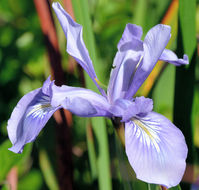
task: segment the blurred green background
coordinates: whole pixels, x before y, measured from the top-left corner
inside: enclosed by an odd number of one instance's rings
[[[48,123],[35,142],[26,146],[23,154],[17,155],[7,150],[12,144],[8,141],[6,126],[13,109],[22,96],[32,90],[41,87],[44,81],[50,74],[50,67],[47,50],[38,15],[33,1],[21,0],[0,0],[0,7],[0,189],[10,189],[10,174],[17,178],[18,190],[30,190],[61,189],[57,179],[58,173],[56,157],[56,151],[55,122],[53,117]],[[199,40],[199,2],[194,1],[180,1],[181,5],[177,5],[179,1],[163,0],[73,0],[72,4],[76,20],[83,25],[84,39],[94,63],[97,75],[102,83],[108,84],[109,75],[114,57],[117,51],[117,44],[127,23],[134,23],[142,26],[144,34],[153,26],[161,22],[172,26],[172,36],[169,48],[180,53],[179,43],[183,40],[183,51],[189,55],[190,62],[194,65],[192,73],[193,80],[186,85],[192,86],[193,93],[185,103],[184,99],[180,104],[190,104],[191,112],[189,116],[191,124],[187,130],[191,133],[191,137],[186,141],[192,148],[187,176],[182,179],[187,184],[186,188],[199,189],[195,182],[199,177],[199,167],[198,163],[199,147],[199,67],[197,55],[196,40]],[[72,133],[73,183],[73,189],[99,189],[103,190],[116,189],[160,189],[159,186],[152,185],[136,180],[132,170],[128,163],[124,150],[109,120],[92,120],[94,138],[89,139],[88,130],[88,119],[73,116]],[[185,84],[179,86],[179,71],[172,65],[165,65],[160,62],[137,94],[151,97],[154,102],[154,110],[173,120],[178,109],[178,104],[176,100],[178,94],[174,97],[176,89],[180,88],[185,91],[190,91]],[[83,86],[77,65],[72,65],[72,71],[70,59],[65,52],[66,39],[53,12],[62,60],[62,65],[65,79],[68,85]],[[86,75],[86,86],[92,88],[91,82]],[[184,23],[182,29],[178,30],[179,23]],[[178,18],[178,6],[181,12]],[[99,130],[99,121],[103,127]],[[189,77],[183,76],[189,81]],[[97,148],[96,143],[99,147],[99,153]],[[191,68],[183,68],[188,70]],[[182,123],[184,118],[182,115]]]

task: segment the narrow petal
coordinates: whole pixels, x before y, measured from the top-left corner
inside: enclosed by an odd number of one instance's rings
[[[34,141],[35,139],[38,135],[41,130],[45,125],[54,112],[59,108],[57,107],[52,107],[50,104],[50,96],[49,94],[45,94],[42,92],[42,88],[39,88],[23,96],[14,109],[8,122],[8,126],[7,127],[9,139],[10,139],[13,145],[10,149],[12,151],[16,153],[21,153],[25,144]],[[49,83],[49,79],[46,79],[48,80],[44,83],[43,90],[45,91],[49,91],[48,89],[50,84]]]
[[[106,98],[92,91],[87,89],[74,87],[70,87],[65,85],[63,85],[60,87],[54,85],[52,88],[52,95],[53,93],[51,104],[52,106],[56,107],[60,105],[64,108],[79,116],[86,117],[103,116],[110,117],[111,115],[108,111],[110,106]]]
[[[189,64],[188,56],[185,54],[183,57],[183,59],[179,59],[176,54],[172,51],[167,49],[165,49],[161,55],[159,59],[163,61],[168,62],[175,65],[176,66],[184,65]]]
[[[122,45],[128,42],[131,42],[135,40],[135,38],[136,38],[140,40],[142,36],[143,32],[142,33],[142,29],[141,27],[134,24],[130,24],[130,23],[126,25],[124,32],[123,31],[122,37],[119,42],[117,46],[118,48],[119,49],[120,49]]]
[[[70,16],[62,7],[58,2],[54,2],[52,5],[53,8],[61,25],[67,40],[67,44],[66,51],[79,63],[88,74],[91,78],[95,84],[98,88],[101,93],[105,96],[106,96],[104,90],[98,85],[96,81],[97,79],[96,72],[95,74],[94,68],[87,49],[83,40],[82,33],[82,26],[75,22],[73,20]]]
[[[170,38],[170,27],[166,25],[158,24],[160,25],[157,25],[151,29],[149,31],[146,36],[144,40],[143,49],[144,47],[144,54],[142,59],[141,57],[140,63],[138,66],[136,71],[132,82],[127,93],[126,94],[125,98],[130,99],[133,97],[139,88],[143,83],[151,72],[158,60],[165,48]]]
[[[168,119],[161,115],[157,113],[153,112],[149,112],[145,117],[135,118],[125,124],[125,142],[126,152],[130,163],[136,174],[137,178],[146,182],[151,183],[164,185],[168,188],[175,186],[181,181],[186,165],[185,161],[187,156],[187,148],[184,137],[180,130],[171,123]]]

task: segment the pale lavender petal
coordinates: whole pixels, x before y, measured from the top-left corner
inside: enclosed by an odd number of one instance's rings
[[[163,116],[157,113],[153,112],[149,112],[145,117],[134,118],[130,121],[125,124],[125,144],[127,156],[130,163],[136,174],[137,178],[146,182],[151,183],[163,185],[169,188],[175,186],[179,184],[181,180],[185,170],[187,153],[187,148],[184,137],[180,130],[167,119]]]
[[[123,117],[123,116],[125,112],[131,104],[132,104],[134,103],[129,100],[125,99],[118,98],[120,99],[118,99],[115,101],[114,102],[110,107],[109,110],[115,117]]]
[[[109,101],[112,103],[117,99],[119,98],[123,98],[126,94],[133,79],[134,71],[135,73],[136,66],[142,54],[142,51],[135,51],[130,47],[127,48],[129,49],[125,49],[124,51],[118,51],[114,59],[113,68],[111,72],[110,79],[107,92]]]
[[[135,38],[140,40],[142,36],[142,29],[141,27],[134,24],[127,24],[124,31],[122,35],[122,37],[119,42],[117,46],[119,50],[122,45],[128,43],[126,42],[131,42],[135,40]]]
[[[176,54],[172,51],[167,49],[165,49],[161,55],[159,59],[160,60],[167,62],[168,62],[175,65],[175,66],[179,66],[189,64],[188,56],[185,54],[183,57],[183,59],[179,59]]]
[[[107,93],[109,101],[113,104],[116,99],[124,97],[132,81],[136,66],[139,61],[139,60],[143,53],[143,43],[140,39],[142,35],[142,28],[136,25],[131,24],[127,24],[121,39],[119,43],[118,44],[118,51],[114,59],[113,68],[111,71],[110,79]]]
[[[143,97],[136,97],[130,105],[129,103],[129,105],[125,110],[122,116],[122,122],[126,122],[130,120],[132,117],[139,116],[143,116],[147,114],[147,113],[152,111],[153,107],[153,100],[149,98],[146,98],[142,96]]]
[[[21,153],[25,144],[34,141],[35,139],[38,135],[41,130],[45,125],[54,112],[59,108],[57,107],[52,107],[50,104],[50,94],[45,94],[43,93],[41,88],[39,88],[23,96],[14,109],[8,122],[8,126],[7,127],[9,139],[10,139],[13,145],[9,150],[10,150],[16,153]],[[43,90],[47,92],[49,87],[52,84],[50,83],[48,78],[47,81],[44,83]]]
[[[52,95],[52,91],[51,91],[53,84],[54,86],[54,81],[55,80],[51,81],[51,76],[49,76],[43,84],[42,88],[42,92],[47,95],[51,97]]]
[[[61,25],[67,40],[67,45],[66,50],[83,68],[88,74],[94,82],[100,91],[104,96],[106,96],[104,90],[98,85],[96,81],[97,77],[93,67],[92,61],[91,60],[87,49],[83,40],[82,33],[82,26],[75,22],[70,16],[62,7],[58,2],[54,2],[52,5],[53,8]]]
[[[166,25],[158,24],[160,25],[157,25],[151,29],[149,31],[146,36],[144,40],[143,49],[144,47],[144,54],[142,58],[140,58],[139,63],[132,82],[127,93],[126,94],[125,98],[130,99],[133,97],[139,88],[143,83],[151,72],[158,60],[165,48],[170,38],[170,27]]]
[[[111,117],[111,115],[108,110],[109,110],[110,105],[105,97],[102,96],[90,90],[82,88],[75,87],[71,87],[64,85],[60,87],[54,85],[52,88],[52,98],[51,105],[55,107],[60,105],[64,108],[79,116],[86,117],[103,116],[107,117]]]

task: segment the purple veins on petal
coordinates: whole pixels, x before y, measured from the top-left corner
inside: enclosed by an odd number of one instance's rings
[[[45,94],[44,92],[50,92],[50,88],[53,82],[50,82],[50,81],[49,77],[44,84],[43,88],[40,88],[30,92],[21,98],[17,105],[13,111],[10,118],[8,122],[7,131],[8,129],[8,135],[13,145],[9,150],[10,150],[16,153],[21,153],[23,150],[24,145],[35,140],[39,133],[45,125],[55,111],[61,107],[52,107],[50,103],[50,93]]]
[[[130,121],[125,123],[125,146],[128,159],[130,163],[136,174],[137,178],[146,182],[164,185],[168,188],[178,185],[182,178],[186,165],[185,161],[187,156],[187,148],[184,137],[180,130],[167,119],[163,116],[154,112],[150,112],[143,117],[135,117]]]
[[[21,153],[25,144],[34,141],[53,113],[60,108],[64,108],[79,116],[86,117],[102,116],[111,118],[116,117],[122,118],[121,122],[125,122],[125,146],[128,159],[138,178],[149,183],[161,184],[167,187],[171,187],[177,185],[181,179],[185,169],[187,152],[187,148],[184,137],[179,129],[163,116],[152,111],[153,107],[153,102],[151,99],[142,97],[132,98],[151,72],[158,60],[166,61],[178,66],[184,64],[188,64],[188,58],[185,54],[183,59],[179,59],[172,51],[165,49],[170,37],[170,27],[162,24],[157,25],[150,30],[143,41],[141,40],[142,32],[142,28],[132,24],[127,24],[121,39],[118,44],[118,51],[115,56],[107,92],[107,97],[104,91],[100,86],[91,60],[87,49],[84,43],[82,35],[82,26],[72,20],[69,14],[63,9],[59,3],[53,3],[53,8],[61,25],[67,40],[67,45],[66,50],[83,68],[88,74],[98,88],[102,95],[100,95],[90,90],[82,88],[72,87],[64,85],[60,87],[56,86],[49,78],[45,81],[43,87],[35,90],[25,95],[19,102],[15,108],[8,122],[8,135],[13,145],[10,150],[17,153]]]

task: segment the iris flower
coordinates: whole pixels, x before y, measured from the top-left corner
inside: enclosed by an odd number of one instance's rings
[[[134,97],[137,91],[151,72],[158,60],[162,60],[178,66],[188,64],[188,58],[185,54],[183,59],[179,59],[173,52],[165,48],[171,36],[170,31],[170,27],[162,24],[158,24],[148,31],[144,40],[141,40],[142,32],[142,28],[133,24],[127,24],[121,39],[117,45],[118,51],[115,56],[113,66],[110,77],[107,93],[101,88],[92,63],[82,37],[82,26],[73,21],[71,17],[66,13],[59,3],[53,3],[53,8],[61,25],[67,40],[67,45],[66,50],[83,68],[88,74],[99,90],[101,94],[92,91],[87,89],[62,85],[61,87],[57,86],[49,78],[44,82],[43,87],[32,91],[24,96],[19,102],[13,111],[9,120],[7,128],[9,137],[13,145],[10,150],[16,153],[21,153],[25,144],[34,141],[53,113],[60,108],[64,108],[81,117],[94,117],[99,116],[111,118],[121,118],[121,122],[125,123],[125,149],[129,161],[136,174],[137,178],[149,183],[160,184],[169,188],[178,184],[181,180],[186,166],[187,148],[183,134],[172,122],[165,117],[153,111],[153,102],[151,99],[142,97]]]

